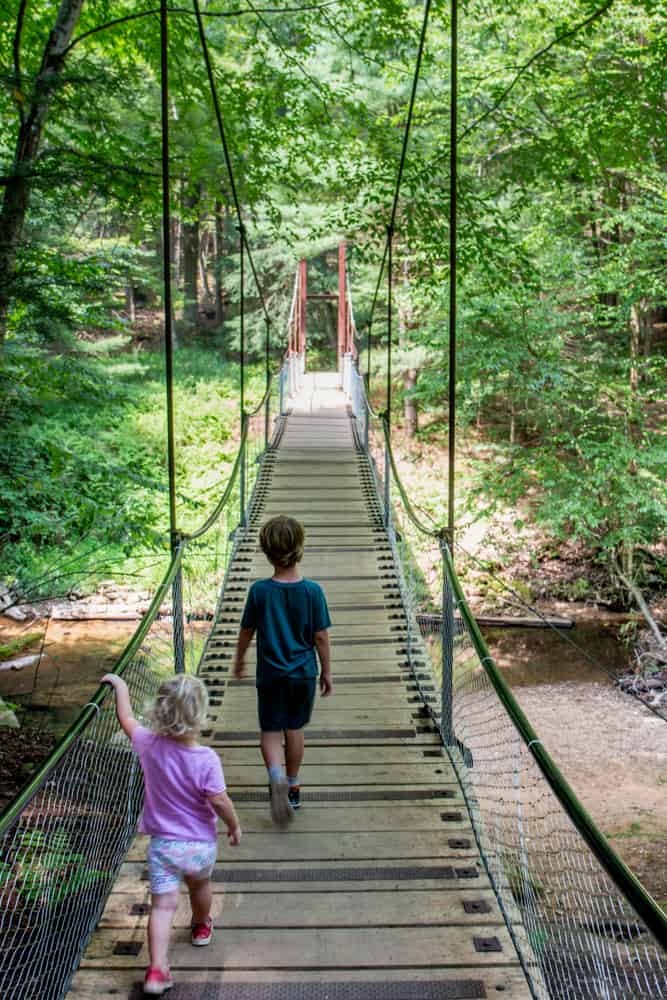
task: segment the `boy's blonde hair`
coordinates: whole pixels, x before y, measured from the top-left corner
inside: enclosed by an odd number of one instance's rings
[[[160,735],[172,737],[190,736],[199,732],[206,718],[208,707],[208,693],[205,685],[199,678],[191,675],[178,675],[160,685],[154,702],[148,712],[148,716],[152,729]]]
[[[259,539],[262,550],[272,565],[287,570],[303,559],[305,534],[303,525],[294,518],[284,515],[278,515],[269,519],[261,529]]]

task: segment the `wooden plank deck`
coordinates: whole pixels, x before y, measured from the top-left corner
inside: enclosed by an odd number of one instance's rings
[[[365,486],[342,393],[325,377],[307,379],[257,496],[249,538],[237,551],[228,590],[208,645],[202,671],[213,695],[207,739],[219,751],[244,832],[241,848],[229,849],[221,835],[214,887],[214,941],[207,949],[193,949],[189,942],[189,911],[185,894],[177,911],[171,954],[175,985],[171,1000],[457,1000],[504,997],[522,1000],[531,994],[481,860],[454,772],[440,749],[439,737],[422,723],[402,644],[403,621],[396,572],[372,492]],[[308,532],[303,573],[323,583],[332,612],[334,695],[316,705],[301,776],[303,806],[286,832],[271,826],[264,771],[258,749],[255,693],[252,683],[231,681],[229,669],[247,586],[270,570],[255,541],[260,523],[279,511],[303,518]],[[145,837],[136,837],[68,995],[81,1000],[103,997],[140,997],[142,976],[148,961],[145,934],[150,899],[145,870]]]

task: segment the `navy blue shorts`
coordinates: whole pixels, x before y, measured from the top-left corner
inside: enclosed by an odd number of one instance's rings
[[[302,677],[296,678],[285,677],[257,687],[259,724],[262,732],[277,732],[287,730],[298,730],[307,725],[311,717],[317,685],[317,678],[312,677],[306,678]]]

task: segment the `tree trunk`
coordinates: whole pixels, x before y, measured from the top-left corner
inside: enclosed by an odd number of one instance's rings
[[[216,200],[215,207],[214,254],[215,294],[215,318],[216,326],[221,327],[224,321],[224,292],[222,276],[222,262],[224,249],[223,226],[224,209],[222,201]]]
[[[199,260],[199,215],[200,187],[196,186],[184,196],[183,245],[184,295],[184,319],[189,325],[196,326],[198,321],[198,282]]]
[[[182,283],[182,225],[180,217],[176,216],[172,216],[171,225],[171,255],[172,253],[171,267],[172,281],[176,287],[180,287]]]
[[[134,290],[133,284],[129,283],[126,287],[126,310],[128,314],[129,321],[134,324],[136,320],[136,312]]]
[[[212,299],[208,275],[208,261],[210,254],[210,242],[211,234],[206,230],[200,240],[199,261],[200,287],[204,290],[205,297],[208,303]]]
[[[416,387],[418,376],[418,371],[413,368],[404,372],[403,379],[405,396],[404,397],[404,416],[406,431],[408,438],[415,438],[418,428],[418,409],[416,401],[411,394]]]
[[[84,0],[61,0],[54,26],[48,37],[35,83],[34,95],[27,111],[22,115],[10,178],[6,186],[0,216],[0,344],[4,338],[9,306],[12,295],[18,247],[22,236],[31,193],[31,175],[39,150],[55,86],[65,61],[67,48],[80,15]]]

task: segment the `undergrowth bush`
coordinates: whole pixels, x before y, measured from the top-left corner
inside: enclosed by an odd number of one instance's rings
[[[69,588],[88,589],[99,579],[117,574],[140,581],[162,573],[167,546],[168,510],[164,360],[162,353],[58,354],[10,340],[0,362],[0,416],[4,429],[0,442],[0,539],[3,580],[31,598],[66,592]],[[175,391],[177,478],[179,526],[191,530],[205,518],[224,485],[239,443],[238,366],[202,347],[182,344],[175,356]],[[262,390],[251,374],[250,392]]]

